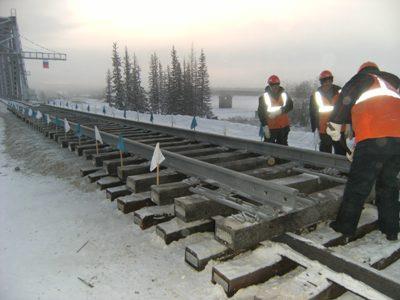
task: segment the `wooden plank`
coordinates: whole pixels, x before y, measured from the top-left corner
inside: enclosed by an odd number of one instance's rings
[[[97,153],[96,149],[85,149],[87,150],[83,150],[83,155],[87,160],[91,160],[96,153]],[[115,151],[115,149],[111,147],[105,147],[98,150],[98,153],[104,153],[111,152]]]
[[[144,207],[151,206],[155,205],[154,204],[150,198],[150,192],[145,192],[141,193],[138,193],[120,197],[117,198],[117,206],[119,210],[126,214],[140,209]]]
[[[119,197],[127,196],[128,195],[132,194],[132,191],[124,185],[120,185],[122,186],[118,186],[109,188],[106,189],[106,198],[109,199],[111,200],[109,201],[113,201]]]
[[[173,183],[168,183],[157,185],[151,185],[151,199],[155,204],[160,205],[173,204],[176,197],[186,196],[192,193],[188,190],[192,185],[188,183],[184,182],[171,182]]]
[[[174,204],[175,215],[183,221],[188,222],[208,218],[219,215],[224,216],[236,213],[238,212],[234,209],[226,206],[211,200],[203,196],[196,194],[175,198]]]
[[[101,169],[101,170],[95,172],[88,175],[87,177],[90,183],[91,181],[91,183],[95,182],[100,179],[104,177],[108,176],[108,173],[105,171]]]
[[[146,229],[154,225],[171,220],[174,216],[173,205],[165,205],[163,206],[155,206],[145,207],[138,210],[134,212],[134,223],[138,225],[143,229]]]
[[[82,156],[84,150],[88,150],[90,149],[95,150],[96,148],[96,144],[94,143],[90,144],[84,145],[77,145],[75,148],[75,152],[78,156]],[[97,146],[101,149],[109,146],[105,144],[101,144]]]
[[[185,222],[180,220],[176,218],[174,218],[169,221],[157,225],[156,230],[156,234],[163,239],[166,244],[170,244],[171,242],[176,241],[182,238],[184,238],[194,233],[201,232],[209,232],[214,231],[214,221],[211,219],[206,219],[198,220],[191,222]]]
[[[117,176],[117,171],[118,167],[121,167],[121,161],[120,157],[115,159],[107,160],[103,161],[103,169],[105,169],[109,174],[113,176]],[[123,162],[123,166],[133,165],[137,165],[147,161],[146,159],[138,157],[139,156],[135,156],[133,157],[126,157],[122,159]]]
[[[150,191],[152,185],[156,183],[156,179],[157,175],[156,173],[148,173],[144,174],[129,176],[127,177],[126,184],[127,186],[137,193],[139,192]],[[176,172],[170,169],[166,169],[159,172],[159,176],[160,184],[184,180],[186,177],[184,174]]]
[[[222,286],[228,297],[230,297],[240,289],[255,284],[263,282],[274,276],[283,274],[295,268],[296,264],[287,259],[283,259],[274,249],[267,247],[261,247],[249,252],[248,252],[235,259],[227,261],[217,265],[212,268],[212,277],[211,281]],[[270,267],[274,265],[274,269]]]
[[[109,160],[120,158],[120,151],[112,151],[114,152],[102,153],[101,153],[93,155],[92,160],[94,166],[102,166],[104,161]],[[131,155],[128,153],[122,153],[122,157],[126,157]]]
[[[203,270],[209,261],[215,259],[225,256],[233,252],[228,248],[214,239],[211,234],[209,237],[197,243],[186,246],[185,251],[185,262],[187,263],[196,270],[199,271]]]
[[[265,220],[261,220],[253,223],[249,222],[242,222],[233,216],[216,220],[216,231],[215,233],[216,239],[224,243],[234,250],[247,249],[255,246],[260,242],[281,234],[287,231],[297,231],[301,229],[312,225],[324,220],[329,219],[335,216],[339,208],[343,192],[344,186],[338,186],[333,188],[318,192],[318,195],[312,195],[313,203],[307,204],[299,204],[296,209],[288,213]]]
[[[141,174],[150,173],[150,163],[148,162],[144,162],[144,163],[137,165],[131,165],[119,167],[117,168],[117,172],[118,176],[122,181],[126,182],[128,176],[138,175]],[[160,170],[165,169],[164,167],[160,166]]]
[[[85,167],[80,169],[81,176],[83,177],[89,174],[102,170],[102,168],[100,167]]]
[[[102,178],[97,181],[97,185],[99,186],[100,190],[103,190],[109,188],[124,185],[118,177],[108,176],[107,176]]]
[[[380,273],[372,268],[358,263],[347,257],[343,257],[338,254],[333,253],[321,245],[316,244],[309,240],[300,237],[294,234],[284,234],[274,239],[275,241],[286,244],[295,251],[314,261],[317,261],[335,272],[347,274],[353,278],[366,284],[375,290],[382,294],[395,299],[400,295],[400,282],[396,281],[395,279]]]

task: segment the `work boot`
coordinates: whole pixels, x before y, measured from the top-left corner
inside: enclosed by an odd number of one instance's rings
[[[334,221],[330,223],[329,226],[335,231],[342,234],[344,238],[344,242],[347,243],[353,239],[354,237],[354,235],[353,234],[349,234],[344,232],[343,231],[337,223],[338,222]]]
[[[386,234],[386,239],[390,241],[397,241],[398,239],[398,234],[396,233],[394,234]]]

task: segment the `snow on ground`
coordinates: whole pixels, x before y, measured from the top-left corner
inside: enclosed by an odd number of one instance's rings
[[[197,131],[205,132],[242,138],[252,140],[260,140],[259,133],[259,127],[247,124],[229,122],[225,120],[217,120],[202,118],[196,118],[198,124]],[[242,98],[234,98],[233,109],[219,109],[215,107],[216,100],[213,100],[213,113],[222,118],[235,117],[254,118],[254,114],[257,107],[257,97],[243,96],[239,96]],[[66,106],[67,101],[59,100],[55,100],[55,106],[73,109],[76,109],[87,112],[88,104],[90,107],[90,113],[103,114],[103,106],[106,110],[106,115],[120,118],[124,118],[123,111],[110,107],[105,103],[96,99],[76,99],[68,102],[69,107]],[[314,134],[307,129],[292,126],[289,135],[288,142],[290,146],[314,150]],[[176,126],[174,127],[189,129],[192,121],[192,116],[154,114],[154,124],[169,126]],[[134,111],[126,111],[127,119],[150,123],[150,114],[146,113],[138,113]]]
[[[78,158],[67,150],[63,150],[34,130],[27,130],[27,126],[5,110],[4,106],[0,104],[0,201],[1,205],[0,216],[0,299],[189,299],[194,297],[198,299],[225,299],[225,294],[220,286],[214,286],[210,281],[212,263],[203,272],[195,272],[184,263],[184,250],[186,245],[196,242],[204,238],[205,234],[196,234],[167,246],[156,236],[154,228],[143,231],[133,223],[132,215],[125,215],[116,210],[116,204],[105,199],[105,193],[96,190],[95,185],[86,183],[84,178],[79,177],[79,168],[88,162]],[[91,289],[77,278],[78,277],[94,285]],[[18,166],[22,169],[18,172],[14,168]],[[88,241],[85,247],[76,251]]]

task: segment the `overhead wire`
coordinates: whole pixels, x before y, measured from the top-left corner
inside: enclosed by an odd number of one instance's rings
[[[57,51],[52,50],[41,45],[27,38],[20,34],[19,35],[20,37],[36,46],[37,46],[50,52],[56,53]]]

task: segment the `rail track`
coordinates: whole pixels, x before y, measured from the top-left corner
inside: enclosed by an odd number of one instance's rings
[[[16,116],[58,143],[63,148],[67,148],[82,157],[93,161],[93,168],[81,168],[81,174],[104,190],[108,199],[117,201],[118,207],[123,213],[133,213],[134,222],[144,229],[156,225],[156,233],[168,244],[197,232],[210,232],[207,238],[199,243],[187,246],[185,250],[185,261],[196,270],[203,270],[210,260],[219,261],[212,269],[212,282],[221,285],[229,297],[244,288],[256,284],[262,287],[251,295],[258,299],[267,299],[277,297],[298,299],[347,297],[382,298],[400,299],[400,280],[386,275],[384,268],[400,264],[400,242],[388,242],[377,230],[377,214],[375,206],[369,203],[363,213],[355,240],[349,241],[330,229],[326,222],[335,215],[340,204],[349,164],[345,158],[334,155],[194,131],[120,119],[45,105],[33,107],[25,103],[14,102],[9,108]],[[29,117],[26,112],[27,107],[51,116],[51,120],[67,118],[73,130],[76,124],[80,124],[82,137],[78,138],[71,132],[66,134],[62,127]],[[166,159],[160,172],[160,185],[155,185],[156,175],[149,171],[149,162],[158,141]],[[97,155],[93,129],[95,125],[99,128],[104,142]],[[123,135],[127,149],[121,164],[120,153],[116,149],[119,134]],[[345,255],[357,248],[365,254],[354,259]],[[275,294],[283,289],[276,287],[284,287],[285,295]]]

